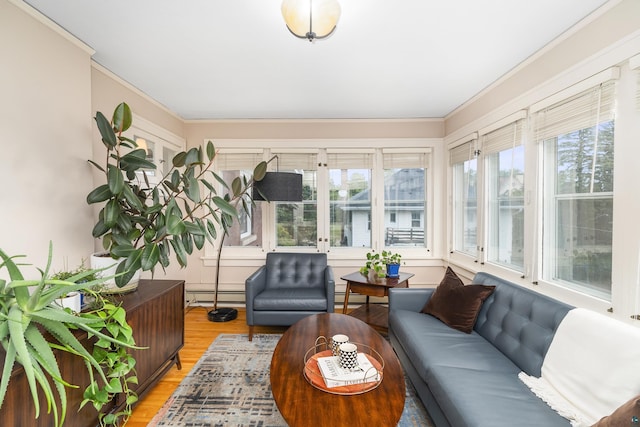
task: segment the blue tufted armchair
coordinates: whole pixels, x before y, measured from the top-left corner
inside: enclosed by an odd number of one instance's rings
[[[335,283],[331,267],[327,265],[327,255],[320,253],[283,253],[269,252],[266,257],[266,263],[250,276],[245,282],[246,300],[246,319],[249,326],[249,341],[253,339],[253,325],[288,326],[309,315],[325,312],[334,312],[335,298]]]

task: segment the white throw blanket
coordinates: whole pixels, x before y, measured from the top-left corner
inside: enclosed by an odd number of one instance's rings
[[[608,415],[629,399],[640,394],[640,329],[589,310],[577,308],[570,311],[559,326],[543,362],[540,379],[521,372],[519,377],[533,392],[561,415],[571,421],[573,426],[590,426],[604,416]]]

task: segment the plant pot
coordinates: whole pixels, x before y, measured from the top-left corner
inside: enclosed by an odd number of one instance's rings
[[[53,303],[63,308],[70,308],[73,312],[78,313],[81,311],[81,293],[77,292],[70,292],[66,297],[57,299]]]
[[[398,278],[399,274],[400,264],[387,264],[386,267],[386,272],[387,270],[386,276],[390,278]]]
[[[103,277],[115,276],[117,267],[120,263],[125,261],[125,258],[117,260],[113,259],[109,254],[105,252],[91,254],[91,269],[106,269],[97,273],[97,274]],[[138,270],[127,284],[121,288],[117,286],[113,278],[106,280],[104,283],[105,288],[101,292],[105,293],[118,294],[131,292],[137,289],[140,276],[140,271]]]

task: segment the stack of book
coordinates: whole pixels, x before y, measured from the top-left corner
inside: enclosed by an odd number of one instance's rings
[[[317,363],[327,388],[337,387],[356,384],[360,384],[379,381],[379,373],[364,353],[358,353],[357,357],[358,363],[358,367],[352,370],[341,368],[338,356],[320,357],[317,359]]]

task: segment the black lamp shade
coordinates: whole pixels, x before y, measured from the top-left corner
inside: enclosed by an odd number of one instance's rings
[[[267,172],[263,179],[254,183],[252,197],[256,201],[277,201],[302,202],[302,175],[297,173],[283,172]]]

